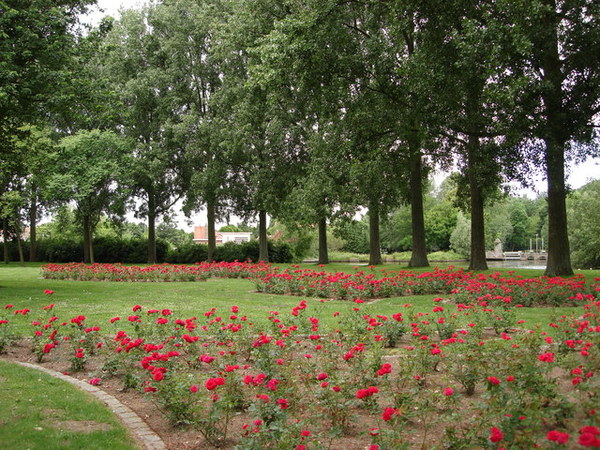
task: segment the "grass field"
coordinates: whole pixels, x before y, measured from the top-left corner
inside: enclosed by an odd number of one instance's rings
[[[67,383],[35,370],[0,361],[0,446],[5,449],[123,449],[133,449],[137,448],[125,429],[109,410],[97,400]]]
[[[0,265],[0,304],[12,304],[17,308],[30,308],[32,318],[47,304],[55,303],[54,312],[63,320],[72,315],[85,314],[90,325],[108,325],[109,318],[129,315],[133,306],[140,303],[145,309],[156,308],[169,308],[183,317],[199,316],[215,306],[218,311],[228,311],[231,306],[237,305],[242,313],[258,325],[265,322],[270,311],[289,311],[303,298],[297,297],[256,293],[253,282],[243,279],[212,279],[202,282],[139,283],[56,280],[47,280],[40,277],[39,264],[12,265]],[[403,310],[403,305],[411,303],[417,312],[431,312],[433,295],[418,296],[385,298],[361,306],[364,313],[389,315]],[[519,319],[526,320],[526,326],[533,327],[536,323],[545,326],[557,315],[570,315],[576,308],[565,307],[561,308],[523,308],[518,311]],[[324,327],[333,322],[332,313],[348,306],[348,302],[333,300],[322,302],[316,300],[308,302],[309,311],[314,307],[323,319]],[[330,272],[352,272],[356,265],[339,263],[329,265],[321,269]],[[541,276],[540,270],[525,269],[514,272],[525,277]],[[389,264],[375,268],[374,271],[407,269],[403,266]],[[590,280],[599,275],[598,271],[583,271],[584,276]],[[50,298],[43,293],[47,288],[55,292]],[[315,265],[302,265],[302,268],[319,268]],[[359,266],[363,270],[371,270],[365,266]]]

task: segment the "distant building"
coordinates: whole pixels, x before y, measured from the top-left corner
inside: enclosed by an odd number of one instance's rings
[[[219,245],[229,242],[239,243],[248,242],[251,240],[251,232],[238,232],[215,232],[216,244]],[[196,226],[194,229],[194,235],[193,242],[200,244],[208,244],[208,226]]]

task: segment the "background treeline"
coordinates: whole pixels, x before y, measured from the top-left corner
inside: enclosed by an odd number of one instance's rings
[[[95,263],[143,263],[147,261],[147,232],[145,224],[122,221],[112,222],[105,216],[99,223],[93,243]],[[57,209],[52,221],[43,224],[38,227],[37,253],[38,261],[55,262],[78,262],[84,259],[81,235],[81,225],[76,221],[74,212],[69,207],[62,207]],[[208,248],[206,244],[197,244],[193,242],[193,234],[177,228],[174,224],[163,222],[157,226],[156,250],[158,263],[187,264],[206,261]],[[214,256],[214,261],[259,261],[258,241],[254,241],[238,244],[231,242],[217,247]],[[296,246],[283,240],[268,243],[272,261],[276,263],[289,263],[304,257],[296,254]],[[0,251],[6,247],[11,260],[20,260],[19,246],[13,241],[6,244],[0,242]],[[23,261],[29,261],[30,240],[26,239],[21,243]],[[228,225],[220,228],[220,231],[239,231],[243,230],[253,231],[253,227]]]
[[[319,262],[327,263],[332,234],[365,251],[364,232],[368,232],[369,263],[381,264],[383,251],[410,249],[409,266],[429,266],[428,251],[448,245],[447,231],[456,211],[445,211],[428,197],[427,180],[433,171],[455,167],[453,204],[460,209],[449,241],[456,252],[467,253],[470,269],[487,269],[485,251],[497,234],[506,238],[509,248],[523,244],[525,233],[547,233],[547,275],[572,275],[571,257],[584,254],[578,246],[585,238],[569,229],[565,163],[598,155],[598,115],[600,111],[600,3],[592,0],[511,2],[448,0],[442,2],[308,0],[164,0],[123,12],[118,20],[107,17],[94,27],[82,27],[77,20],[92,0],[8,0],[0,3],[0,215],[4,242],[14,241],[21,260],[26,252],[20,237],[26,227],[30,229],[29,260],[39,260],[37,223],[43,214],[65,204],[73,208],[86,263],[103,258],[103,249],[95,247],[102,218],[117,222],[130,213],[145,221],[146,262],[158,262],[161,253],[157,225],[180,205],[186,215],[205,209],[208,229],[207,261],[219,256],[214,238],[215,224],[233,216],[257,223],[258,259],[268,261],[278,257],[269,244],[268,219],[293,230],[315,230]],[[547,179],[545,231],[538,222],[519,231],[522,207],[499,207],[508,183],[527,184],[537,172]],[[366,211],[364,223],[352,222],[357,213]],[[515,215],[501,231],[506,215]],[[10,259],[9,246],[4,247],[5,262]]]
[[[486,246],[492,249],[497,238],[501,241],[505,251],[525,251],[542,247],[547,241],[547,204],[544,196],[536,198],[506,196],[487,209]],[[427,192],[425,199],[425,213],[427,228],[428,253],[433,260],[455,260],[468,258],[470,241],[468,219],[454,203],[456,189],[450,176],[439,188]],[[574,191],[567,200],[574,265],[579,268],[600,267],[599,241],[600,221],[596,214],[600,211],[600,181],[593,181]],[[147,255],[146,225],[139,223],[122,222],[112,223],[105,218],[99,224],[94,244],[97,262],[143,263]],[[63,207],[58,210],[53,221],[39,226],[38,256],[41,261],[58,262],[83,261],[81,234],[72,211]],[[274,263],[295,262],[318,258],[318,238],[316,229],[307,227],[299,228],[275,222],[268,229],[270,254]],[[161,222],[157,227],[157,261],[162,262],[190,264],[207,259],[207,246],[193,243],[193,234],[179,229],[172,223]],[[369,243],[368,216],[358,220],[346,220],[331,229],[328,236],[328,250],[333,260],[368,259]],[[407,207],[401,207],[391,212],[381,223],[382,251],[394,259],[409,260],[411,244],[410,214]],[[216,248],[215,261],[258,261],[258,241],[245,244],[230,243]],[[257,229],[251,226],[225,225],[219,231],[251,231],[256,237]],[[10,259],[19,260],[18,248],[14,242],[9,242]],[[29,240],[23,242],[25,261],[28,256]]]

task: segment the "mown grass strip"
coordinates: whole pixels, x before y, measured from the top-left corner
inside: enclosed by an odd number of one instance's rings
[[[13,449],[111,449],[138,449],[125,428],[111,412],[97,400],[66,382],[52,377],[36,370],[24,368],[15,364],[0,361],[0,441],[2,448]]]

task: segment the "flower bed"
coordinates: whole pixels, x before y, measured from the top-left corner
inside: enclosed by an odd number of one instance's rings
[[[598,280],[593,284],[586,284],[585,278],[579,275],[569,279],[541,277],[532,278],[514,277],[504,277],[498,272],[490,275],[478,274],[451,267],[444,269],[436,268],[431,272],[417,273],[408,270],[396,271],[382,271],[384,277],[379,277],[372,269],[369,273],[361,270],[353,274],[343,273],[331,273],[309,269],[300,269],[297,265],[280,272],[273,271],[262,274],[254,279],[256,288],[260,292],[274,294],[284,294],[345,300],[357,298],[366,299],[412,295],[434,294],[450,296],[456,303],[469,303],[485,301],[491,304],[512,303],[524,306],[579,304],[585,295],[592,295],[598,288]]]
[[[322,328],[318,300],[302,300],[289,311],[271,311],[266,325],[253,326],[236,306],[224,310],[213,308],[195,317],[180,317],[170,309],[149,309],[136,304],[126,317],[115,317],[106,324],[88,324],[84,315],[60,319],[52,304],[36,312],[8,305],[0,316],[0,344],[9,352],[17,338],[10,330],[14,322],[30,322],[32,332],[28,344],[39,362],[54,361],[69,373],[80,373],[91,366],[94,371],[85,375],[93,385],[118,380],[122,387],[137,391],[167,416],[173,427],[191,427],[204,436],[205,444],[240,449],[291,448],[399,448],[446,447],[467,448],[528,448],[567,445],[572,448],[600,446],[598,398],[600,387],[600,301],[594,295],[582,294],[579,312],[572,317],[562,316],[550,325],[551,332],[513,329],[512,306],[503,302],[501,309],[475,303],[455,305],[435,298],[429,313],[415,313],[408,304],[391,316],[364,314],[361,300],[349,302],[334,315],[337,322],[329,329]],[[494,333],[489,324],[505,321]],[[468,326],[456,328],[463,320]]]
[[[153,282],[198,281],[204,281],[210,277],[247,278],[256,274],[272,270],[271,265],[262,263],[258,264],[234,262],[221,262],[217,263],[198,263],[194,265],[183,265],[161,264],[144,267],[136,266],[126,266],[119,264],[96,264],[88,265],[81,263],[59,264],[48,264],[41,266],[42,277],[48,279],[62,279],[86,281]]]
[[[89,281],[144,281],[148,282],[191,281],[204,281],[210,277],[223,278],[252,278],[258,292],[347,300],[356,298],[367,299],[413,295],[437,294],[447,296],[457,303],[467,304],[476,302],[492,305],[511,303],[523,306],[544,305],[562,306],[578,304],[597,290],[599,278],[595,283],[587,283],[584,277],[579,275],[568,279],[543,277],[525,278],[518,276],[504,276],[498,272],[489,275],[477,274],[452,267],[444,269],[436,268],[428,272],[416,273],[409,270],[393,271],[381,270],[381,277],[372,267],[370,271],[357,270],[353,273],[317,271],[312,269],[301,269],[296,264],[282,271],[270,264],[241,262],[198,263],[191,265],[179,265],[163,264],[144,267],[115,264],[98,264],[88,265],[80,263],[62,264],[48,264],[41,267],[42,277],[49,279],[63,279]]]

